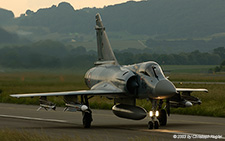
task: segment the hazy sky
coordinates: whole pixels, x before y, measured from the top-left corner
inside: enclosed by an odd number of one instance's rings
[[[17,0],[0,0],[0,8],[8,9],[9,10],[13,11],[16,17],[18,17],[21,13],[25,13],[27,9],[29,9],[36,12],[38,9],[43,8],[50,7],[53,5],[57,5],[61,2],[68,2],[76,9],[80,9],[86,7],[103,7],[109,5],[111,5],[128,1],[130,0]],[[139,0],[134,0],[137,1],[141,1]]]

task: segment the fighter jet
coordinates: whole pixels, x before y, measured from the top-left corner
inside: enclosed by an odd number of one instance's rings
[[[85,83],[91,90],[59,92],[42,93],[20,94],[12,94],[11,96],[16,98],[29,97],[40,97],[40,106],[39,111],[42,107],[47,110],[56,109],[56,105],[46,99],[50,96],[63,96],[65,103],[65,107],[64,111],[81,111],[83,116],[83,126],[86,128],[90,128],[93,120],[92,117],[92,112],[90,108],[88,100],[94,96],[104,96],[111,100],[114,100],[114,105],[112,108],[113,113],[117,116],[123,118],[135,120],[139,120],[144,119],[147,115],[150,120],[147,125],[149,129],[157,129],[161,126],[165,126],[167,123],[167,115],[170,115],[170,107],[189,107],[197,104],[201,104],[201,101],[196,97],[190,95],[193,91],[208,92],[207,89],[199,89],[177,88],[174,85],[164,74],[159,64],[153,61],[144,62],[131,65],[125,65],[123,66],[119,64],[113,52],[104,27],[99,12],[96,16],[96,28],[98,59],[94,64],[95,66],[87,71],[85,75]],[[151,110],[147,112],[145,109],[136,105],[136,99],[145,99],[152,103]]]

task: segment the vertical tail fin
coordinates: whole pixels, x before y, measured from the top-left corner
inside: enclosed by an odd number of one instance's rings
[[[96,31],[97,41],[98,59],[98,64],[106,64],[108,63],[117,65],[118,63],[116,58],[113,52],[109,41],[107,35],[105,31],[105,27],[103,25],[101,17],[99,13],[97,13],[96,16],[96,29],[95,27]]]

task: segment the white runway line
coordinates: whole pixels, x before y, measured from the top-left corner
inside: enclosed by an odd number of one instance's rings
[[[21,119],[32,120],[43,121],[54,122],[65,123],[69,123],[65,120],[61,120],[53,119],[46,119],[42,118],[28,117],[21,116],[9,115],[0,115],[0,117],[3,117],[8,118],[6,117],[11,118]]]

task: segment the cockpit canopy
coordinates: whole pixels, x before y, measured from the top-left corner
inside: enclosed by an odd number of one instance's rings
[[[140,73],[144,73],[146,75],[151,76],[149,77],[163,78],[165,77],[161,68],[156,62],[149,61],[149,62],[142,63],[140,66],[139,71]]]

